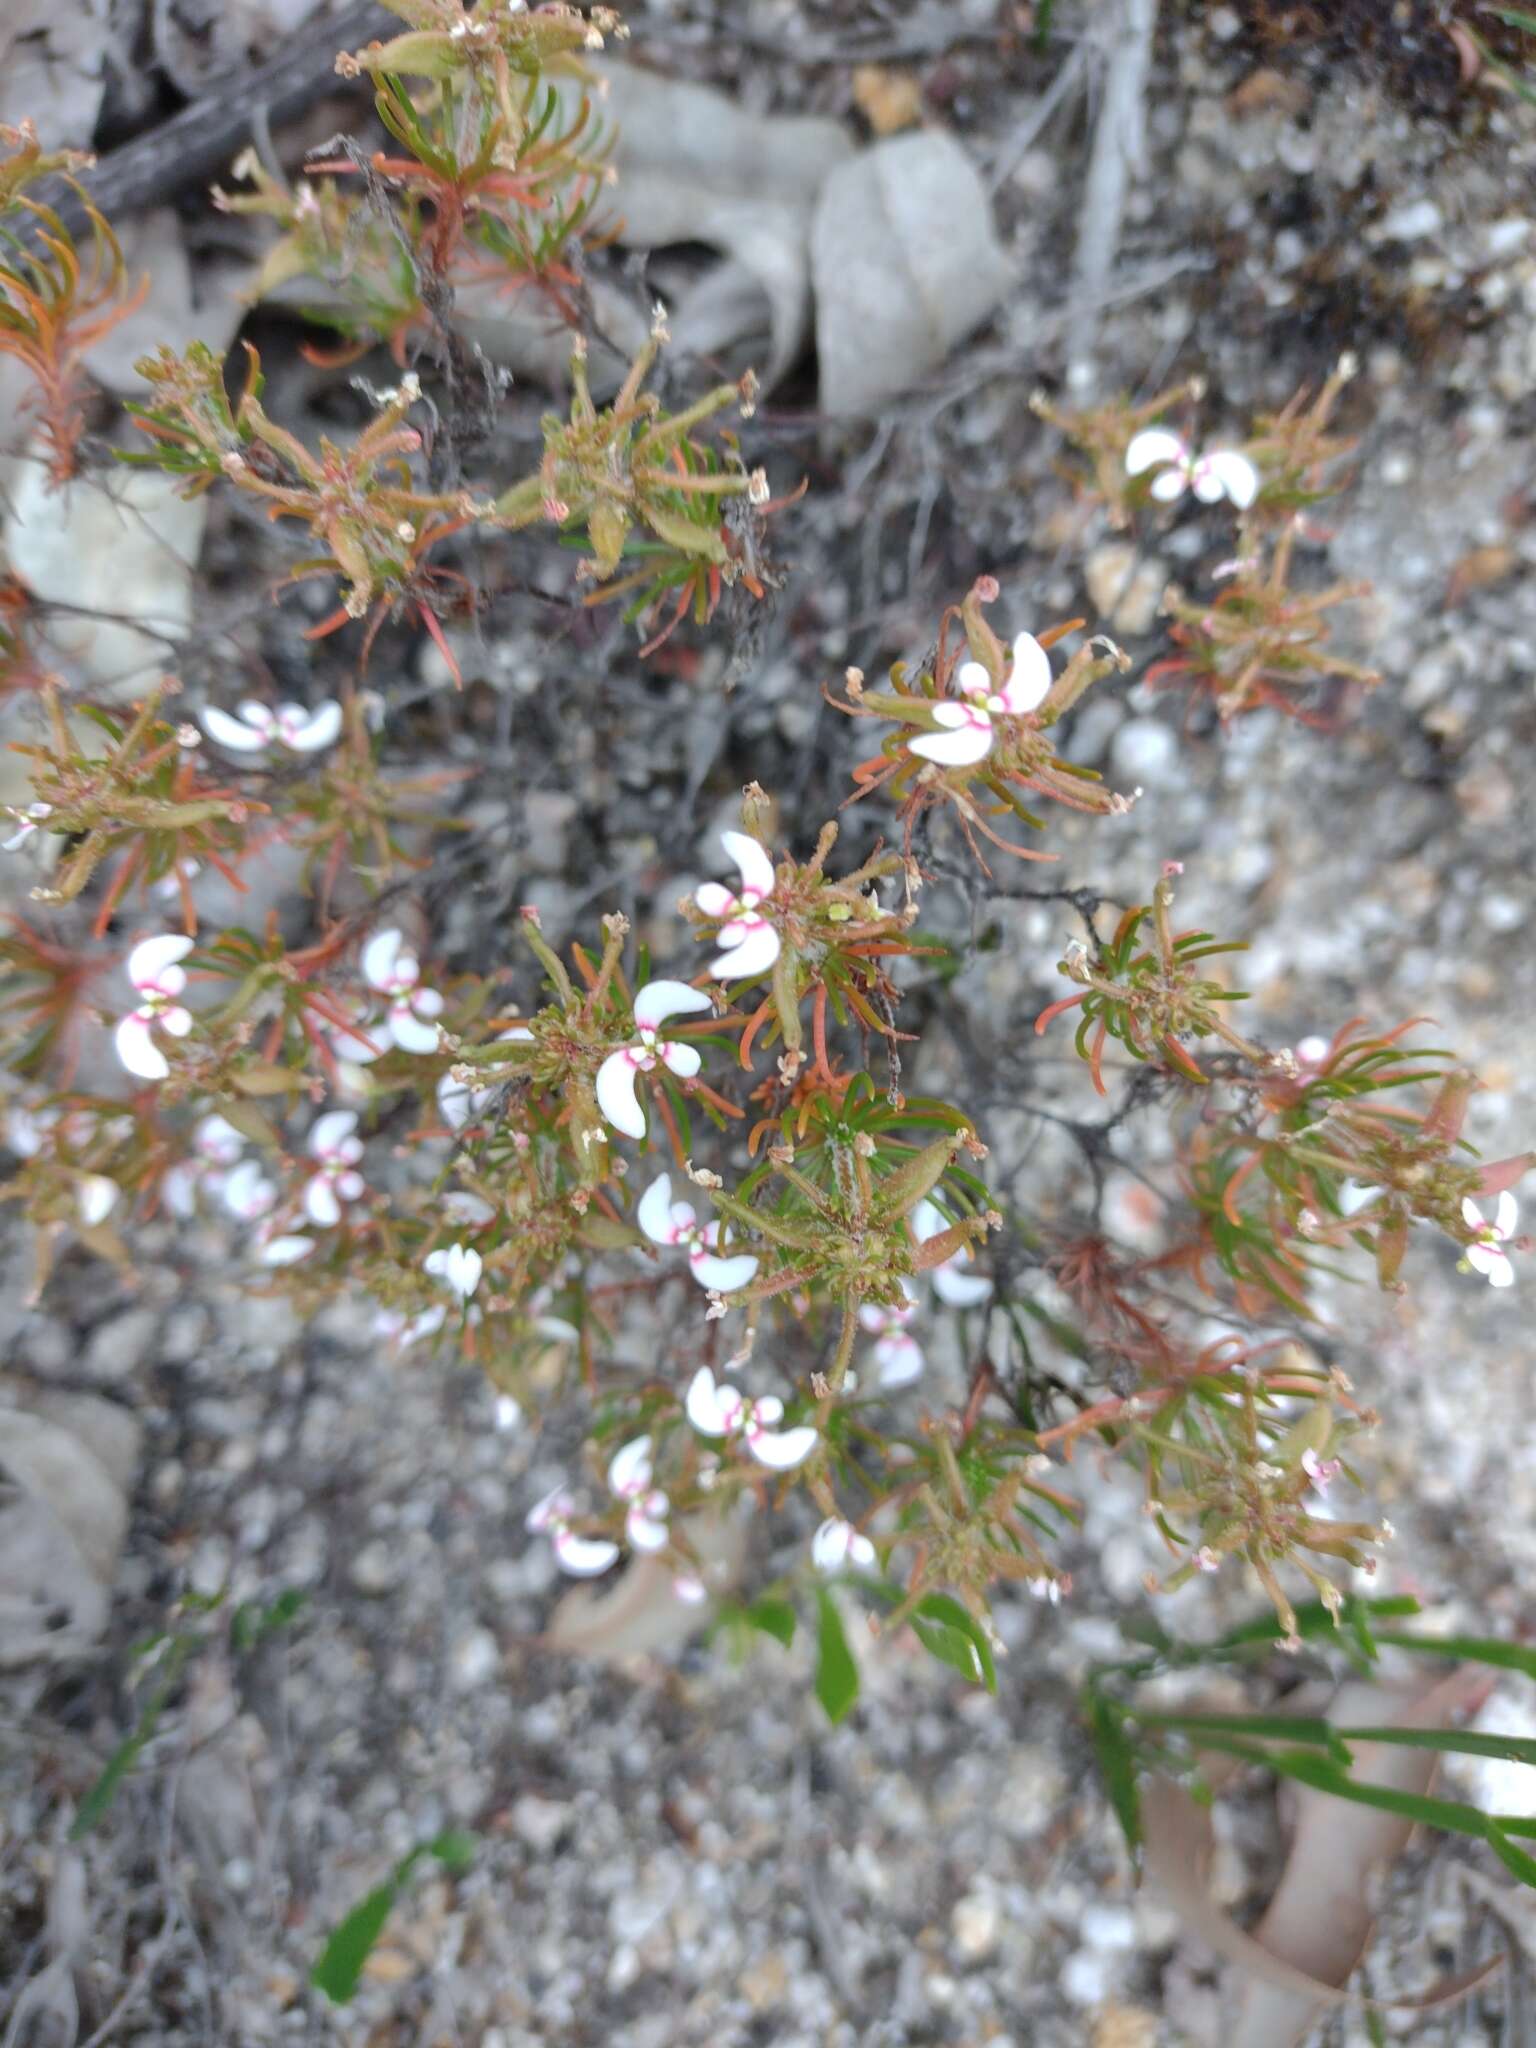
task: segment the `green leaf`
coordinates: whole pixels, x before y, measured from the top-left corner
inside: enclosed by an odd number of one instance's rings
[[[133,1730],[116,1748],[99,1776],[85,1795],[69,1831],[69,1841],[79,1841],[94,1828],[110,1808],[121,1785],[152,1738],[161,1715],[178,1687],[183,1672],[194,1651],[202,1646],[205,1637],[195,1632],[172,1637],[163,1659],[159,1683],[145,1701]]]
[[[1394,1630],[1377,1632],[1379,1641],[1392,1646],[1462,1661],[1470,1661],[1519,1672],[1528,1677],[1536,1678],[1536,1649],[1496,1639],[1465,1636],[1427,1636]]]
[[[230,1624],[231,1647],[237,1652],[248,1652],[270,1635],[288,1626],[307,1604],[309,1596],[301,1590],[289,1588],[267,1605],[251,1602],[241,1603],[232,1616]]]
[[[477,1846],[475,1837],[461,1830],[449,1830],[412,1850],[381,1885],[368,1893],[334,1929],[311,1973],[310,1983],[336,2004],[346,2004],[355,1993],[368,1958],[379,1939],[390,1914],[419,1862],[428,1856],[437,1860],[454,1875],[461,1874],[471,1863]]]
[[[981,1627],[960,1603],[942,1593],[924,1596],[911,1617],[912,1630],[933,1656],[971,1682],[983,1684],[989,1692],[996,1693],[996,1673],[992,1650]]]
[[[1536,1765],[1536,1740],[1456,1729],[1449,1730],[1396,1727],[1338,1728],[1337,1733],[1347,1741],[1369,1741],[1447,1753],[1481,1756]]]
[[[1084,1707],[1099,1766],[1112,1805],[1133,1858],[1139,1859],[1142,1837],[1138,1784],[1138,1764],[1135,1750],[1127,1735],[1122,1715],[1116,1704],[1093,1687],[1084,1695]]]
[[[753,1628],[772,1637],[787,1648],[792,1644],[796,1627],[796,1616],[794,1608],[788,1601],[770,1596],[763,1596],[741,1610],[743,1619]]]
[[[845,1717],[857,1700],[859,1689],[858,1668],[849,1648],[835,1603],[825,1588],[817,1588],[819,1622],[817,1666],[815,1676],[815,1694],[833,1724]]]
[[[1199,1734],[1220,1732],[1261,1740],[1278,1740],[1313,1745],[1325,1749],[1343,1769],[1348,1767],[1352,1758],[1341,1737],[1360,1737],[1362,1730],[1337,1730],[1325,1719],[1318,1717],[1232,1713],[1193,1713],[1141,1711],[1131,1708],[1128,1717],[1143,1726],[1173,1729],[1189,1735],[1197,1748]]]

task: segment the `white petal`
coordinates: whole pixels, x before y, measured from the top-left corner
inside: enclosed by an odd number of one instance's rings
[[[744,890],[756,891],[759,899],[767,897],[773,890],[776,878],[773,862],[760,842],[746,834],[734,831],[724,831],[721,835],[721,843],[728,856],[738,868]]]
[[[358,1118],[355,1112],[348,1110],[336,1110],[323,1114],[316,1122],[310,1131],[307,1143],[310,1154],[318,1158],[336,1155],[344,1143],[356,1129]]]
[[[395,927],[373,934],[364,949],[361,962],[364,976],[371,986],[383,990],[392,990],[400,980],[409,983],[414,982],[419,971],[412,956],[405,952],[404,934]],[[411,971],[399,974],[403,953]]]
[[[690,1384],[685,1397],[685,1410],[689,1421],[696,1431],[706,1436],[719,1437],[728,1434],[736,1418],[737,1402],[727,1404],[722,1398],[723,1389],[718,1386],[710,1369],[701,1366]]]
[[[875,1346],[875,1357],[878,1369],[878,1384],[882,1390],[891,1391],[913,1383],[922,1375],[926,1359],[916,1340],[904,1334],[881,1339]]]
[[[1013,669],[1002,694],[1009,711],[1016,715],[1032,712],[1044,701],[1052,685],[1053,677],[1048,654],[1033,635],[1021,632],[1013,642]]]
[[[784,1409],[783,1401],[777,1395],[766,1395],[753,1402],[753,1414],[755,1422],[762,1427],[769,1427],[776,1424],[782,1420]]]
[[[669,1176],[663,1172],[651,1182],[636,1204],[636,1222],[646,1237],[656,1244],[667,1245],[673,1242],[672,1231],[673,1226],[671,1185]]]
[[[1485,1222],[1480,1210],[1469,1196],[1462,1200],[1461,1211],[1464,1221],[1471,1230],[1478,1231],[1485,1227]]]
[[[1500,1239],[1508,1239],[1514,1235],[1518,1219],[1518,1206],[1511,1191],[1505,1190],[1499,1195],[1496,1206],[1494,1227]]]
[[[985,698],[993,693],[994,685],[990,672],[981,662],[971,659],[961,665],[954,678],[956,688],[961,695]],[[940,711],[941,722],[947,724],[956,722],[942,713],[955,707],[946,704]]]
[[[1512,1287],[1516,1279],[1513,1267],[1508,1259],[1501,1256],[1497,1265],[1489,1269],[1487,1277],[1491,1286],[1498,1288]]]
[[[692,1605],[703,1602],[707,1597],[707,1592],[703,1583],[694,1577],[681,1575],[673,1579],[672,1589],[675,1597],[681,1602]]]
[[[389,1050],[389,1034],[383,1025],[370,1022],[366,1025],[360,1024],[353,1031],[334,1031],[331,1035],[331,1049],[339,1060],[350,1060],[354,1066],[367,1067],[383,1057]],[[359,1037],[357,1033],[365,1029],[369,1032],[366,1038]]]
[[[198,1177],[187,1164],[177,1164],[168,1169],[162,1177],[160,1193],[165,1206],[171,1214],[182,1220],[190,1219],[195,1212]]]
[[[849,1554],[850,1539],[854,1533],[850,1524],[838,1516],[823,1521],[816,1530],[811,1543],[812,1565],[819,1571],[830,1574],[841,1570]]]
[[[115,1027],[114,1040],[118,1058],[127,1071],[142,1079],[154,1081],[166,1079],[170,1071],[169,1064],[153,1040],[150,1021],[141,1013],[136,1011],[123,1018]]]
[[[1183,496],[1188,486],[1188,477],[1183,469],[1170,469],[1162,472],[1154,481],[1149,494],[1158,502],[1173,503]]]
[[[670,1539],[670,1533],[666,1521],[650,1518],[637,1508],[631,1510],[626,1519],[626,1536],[632,1548],[643,1553],[654,1553],[665,1549]]]
[[[780,934],[775,927],[765,922],[753,923],[733,946],[725,933],[721,933],[721,943],[731,949],[721,953],[710,965],[709,972],[719,980],[746,979],[770,971],[781,950]]]
[[[988,1299],[994,1290],[992,1280],[983,1277],[964,1274],[954,1269],[952,1262],[946,1262],[930,1274],[936,1292],[947,1305],[961,1308],[977,1306]]]
[[[198,715],[200,723],[210,739],[226,750],[244,752],[263,751],[269,743],[267,735],[231,715],[217,706],[204,706]]]
[[[306,1184],[303,1195],[303,1205],[311,1220],[321,1227],[331,1228],[340,1221],[341,1209],[336,1193],[329,1179],[323,1175],[315,1175]]]
[[[480,1253],[475,1249],[456,1244],[448,1248],[444,1277],[450,1289],[462,1299],[467,1300],[476,1291],[482,1275],[483,1261]]]
[[[77,1206],[81,1221],[88,1226],[93,1226],[105,1220],[116,1204],[120,1191],[118,1185],[106,1176],[95,1174],[81,1175],[76,1184]]]
[[[990,727],[968,725],[964,729],[948,733],[927,734],[908,742],[910,752],[945,766],[973,765],[983,759],[991,749],[994,735]]]
[[[176,1038],[184,1038],[191,1030],[193,1021],[190,1012],[181,1005],[171,1005],[160,1010],[157,1020],[160,1028],[168,1034]],[[180,968],[166,969],[167,974],[182,979]]]
[[[258,1259],[263,1266],[284,1267],[300,1262],[315,1250],[313,1240],[297,1235],[282,1235],[267,1241],[259,1250]]]
[[[1182,463],[1186,458],[1186,448],[1180,438],[1167,430],[1154,428],[1141,431],[1133,437],[1126,450],[1125,465],[1128,474],[1136,475],[1157,464]]]
[[[691,1261],[690,1270],[700,1285],[714,1292],[730,1294],[748,1285],[754,1277],[759,1265],[758,1257],[741,1254],[728,1257],[702,1256]]]
[[[632,1498],[648,1490],[653,1473],[653,1439],[647,1433],[629,1441],[616,1451],[609,1464],[607,1477],[610,1490],[622,1498]]]
[[[754,1432],[749,1440],[748,1447],[755,1460],[771,1469],[788,1470],[800,1465],[812,1454],[819,1440],[817,1429],[805,1424],[782,1433],[763,1431]]]
[[[493,1412],[495,1427],[505,1433],[519,1427],[523,1417],[522,1405],[510,1394],[501,1393],[495,1399]]]
[[[273,1183],[266,1178],[258,1161],[253,1159],[241,1162],[222,1178],[219,1189],[219,1199],[229,1213],[243,1220],[250,1221],[259,1218],[274,1206],[277,1192]]]
[[[686,1042],[672,1041],[658,1048],[663,1063],[670,1072],[682,1078],[691,1078],[697,1075],[701,1067],[701,1057],[696,1048]]]
[[[199,1121],[193,1131],[193,1142],[200,1155],[222,1165],[231,1165],[239,1158],[247,1141],[242,1132],[219,1113],[211,1112]]]
[[[1260,487],[1260,478],[1253,464],[1235,451],[1216,450],[1202,458],[1202,468],[1216,480],[1219,494],[1223,493],[1237,508],[1246,509],[1254,502]]]
[[[606,1057],[596,1075],[595,1090],[600,1111],[608,1123],[623,1134],[636,1140],[645,1136],[645,1119],[636,1096],[636,1069],[623,1049]]]
[[[559,1529],[553,1537],[554,1554],[561,1569],[568,1575],[582,1577],[597,1576],[607,1571],[620,1555],[619,1546],[608,1539],[585,1537],[567,1529]]]
[[[391,1006],[388,1016],[388,1030],[395,1044],[402,1049],[420,1055],[429,1055],[437,1052],[440,1044],[440,1032],[437,1023],[423,1020],[407,1003],[401,1002]],[[421,991],[420,996],[431,992]]]
[[[733,914],[737,908],[737,900],[734,894],[715,881],[702,884],[694,893],[694,902],[707,917],[722,918]]]
[[[654,1029],[673,1016],[686,1013],[711,1010],[712,1004],[707,994],[677,980],[662,979],[652,981],[640,988],[635,997],[633,1012],[637,1027]]]
[[[167,934],[142,941],[131,950],[126,965],[127,976],[134,987],[160,986],[171,994],[178,993],[185,984],[184,979],[166,981],[163,972],[192,952],[195,942],[190,937],[174,934]]]
[[[304,752],[316,751],[332,745],[342,732],[343,716],[340,704],[333,700],[327,700],[295,727],[291,725],[285,737],[285,744],[295,751]]]
[[[526,1513],[524,1526],[530,1533],[541,1534],[554,1522],[562,1519],[570,1513],[573,1505],[571,1498],[563,1486],[557,1486]]]

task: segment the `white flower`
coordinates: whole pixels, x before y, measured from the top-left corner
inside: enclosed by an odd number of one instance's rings
[[[435,1304],[413,1316],[408,1316],[397,1310],[379,1309],[373,1320],[373,1333],[385,1341],[394,1343],[402,1350],[440,1331],[447,1319],[448,1311],[444,1305]]]
[[[504,1432],[510,1432],[519,1426],[523,1418],[522,1405],[511,1395],[503,1392],[496,1396],[493,1408],[494,1423],[497,1429]]]
[[[682,982],[662,979],[646,983],[635,995],[633,1013],[638,1036],[634,1042],[608,1055],[596,1075],[596,1095],[601,1112],[609,1125],[635,1140],[645,1136],[645,1120],[636,1095],[636,1075],[653,1070],[659,1063],[681,1078],[696,1076],[702,1061],[692,1045],[658,1038],[659,1027],[673,1015],[712,1009],[708,996]]]
[[[10,809],[10,815],[18,821],[18,828],[12,836],[0,842],[0,850],[14,851],[38,831],[41,821],[52,814],[53,806],[45,802],[37,801],[29,805],[24,810]]]
[[[889,1390],[910,1384],[922,1374],[926,1358],[919,1344],[906,1327],[915,1315],[919,1297],[911,1282],[903,1278],[902,1289],[905,1299],[898,1307],[885,1307],[867,1302],[861,1305],[858,1314],[860,1326],[875,1337],[874,1354],[879,1373],[879,1387]]]
[[[753,1255],[742,1254],[720,1257],[716,1252],[721,1227],[718,1220],[699,1226],[693,1206],[685,1202],[672,1202],[670,1177],[663,1172],[649,1185],[637,1204],[636,1219],[642,1231],[656,1245],[686,1248],[692,1274],[701,1288],[726,1295],[746,1286],[754,1278],[760,1261]]]
[[[626,1537],[633,1550],[654,1553],[665,1548],[669,1539],[667,1521],[671,1505],[665,1493],[653,1486],[652,1439],[647,1434],[627,1442],[615,1454],[608,1467],[608,1484],[615,1495],[626,1504]]]
[[[142,941],[131,950],[125,967],[130,981],[141,998],[140,1006],[119,1021],[114,1034],[118,1058],[129,1072],[145,1080],[162,1080],[169,1076],[169,1065],[153,1038],[156,1026],[176,1038],[186,1037],[192,1026],[191,1013],[176,1000],[186,986],[186,973],[177,963],[194,948],[192,938],[171,934]]]
[[[986,668],[974,659],[961,664],[955,679],[961,698],[946,698],[933,705],[934,720],[947,730],[909,741],[910,752],[946,766],[971,765],[983,760],[992,747],[995,718],[1023,716],[1036,710],[1046,698],[1053,680],[1047,652],[1027,631],[1014,638],[1009,676],[998,690]]]
[[[721,843],[739,871],[742,887],[736,894],[716,882],[704,883],[695,893],[695,903],[709,917],[724,920],[717,940],[723,951],[710,965],[709,973],[722,980],[749,978],[769,971],[782,950],[779,932],[761,913],[760,906],[772,896],[776,878],[772,860],[758,841],[743,833],[728,831],[721,833]]]
[[[1320,1067],[1327,1059],[1331,1049],[1331,1042],[1321,1035],[1311,1034],[1298,1041],[1294,1049],[1297,1060],[1303,1067]]]
[[[1513,1196],[1507,1189],[1499,1195],[1493,1221],[1485,1220],[1478,1208],[1469,1198],[1462,1203],[1463,1218],[1468,1227],[1478,1233],[1477,1241],[1467,1247],[1465,1254],[1467,1264],[1486,1277],[1492,1287],[1503,1288],[1513,1285],[1515,1276],[1513,1266],[1501,1246],[1514,1236],[1519,1211]]]
[[[88,1227],[102,1223],[115,1207],[121,1190],[110,1178],[99,1174],[83,1174],[76,1179],[77,1210],[82,1223]]]
[[[1214,503],[1225,497],[1241,510],[1251,506],[1261,486],[1258,472],[1244,456],[1233,451],[1216,450],[1196,456],[1179,437],[1164,429],[1149,429],[1137,434],[1126,449],[1126,473],[1136,476],[1155,466],[1163,471],[1151,484],[1151,496],[1161,502],[1174,502],[1190,488],[1203,503]]]
[[[827,1574],[834,1574],[846,1569],[868,1569],[877,1562],[874,1544],[843,1518],[833,1517],[822,1522],[814,1534],[811,1546],[812,1564],[817,1571]]]
[[[969,1248],[962,1248],[936,1267],[929,1269],[927,1274],[941,1300],[953,1307],[972,1307],[986,1301],[994,1290],[990,1279],[965,1273],[960,1269],[971,1261]],[[925,1198],[915,1206],[910,1219],[915,1238],[921,1245],[950,1227],[942,1213],[932,1201]]]
[[[482,1276],[483,1262],[480,1252],[456,1242],[452,1246],[438,1248],[427,1255],[423,1263],[427,1273],[440,1281],[462,1301],[467,1301],[475,1292]]]
[[[1194,1553],[1194,1562],[1197,1569],[1203,1573],[1214,1573],[1219,1570],[1222,1562],[1222,1555],[1210,1546],[1202,1546]]]
[[[208,736],[227,751],[260,752],[275,744],[297,753],[315,752],[334,744],[342,731],[343,715],[339,703],[326,699],[312,712],[297,703],[285,702],[273,708],[251,699],[239,705],[236,717],[215,706],[206,706],[198,716]]]
[[[361,956],[364,976],[370,986],[386,997],[388,1006],[384,1026],[367,1027],[369,1037],[385,1049],[391,1041],[405,1051],[426,1055],[438,1051],[439,1031],[433,1020],[444,1010],[443,998],[434,990],[422,985],[419,961],[407,947],[403,933],[393,928],[374,934]],[[353,1050],[354,1041],[349,1039],[346,1057],[367,1059],[379,1056],[365,1047],[361,1051]]]
[[[23,1103],[18,1103],[8,1109],[5,1126],[5,1145],[20,1158],[33,1158],[42,1150],[48,1135],[59,1120],[60,1111],[54,1107],[41,1107],[35,1111]]]
[[[343,1110],[327,1112],[317,1120],[309,1135],[308,1150],[320,1168],[306,1183],[303,1193],[303,1205],[311,1220],[322,1228],[332,1227],[340,1221],[343,1203],[358,1200],[366,1191],[366,1182],[355,1169],[363,1154],[363,1144],[354,1134],[358,1119],[354,1112]]]
[[[219,1199],[230,1214],[243,1221],[254,1222],[266,1215],[276,1204],[278,1191],[273,1182],[267,1178],[258,1160],[244,1160],[224,1174],[218,1189]]]
[[[246,1142],[242,1133],[217,1112],[202,1117],[191,1134],[191,1156],[169,1168],[162,1178],[161,1193],[168,1209],[181,1219],[191,1218],[195,1211],[195,1197],[199,1188],[216,1198],[224,1187],[228,1171],[240,1158]]]
[[[315,1250],[314,1242],[308,1238],[298,1234],[278,1234],[259,1241],[257,1256],[260,1264],[271,1267],[286,1267],[300,1262]]]
[[[569,1528],[569,1518],[574,1509],[574,1503],[565,1488],[557,1488],[534,1507],[525,1518],[525,1525],[531,1532],[549,1534],[557,1563],[567,1574],[580,1577],[597,1576],[607,1571],[620,1555],[620,1547],[610,1539],[582,1536]]]
[[[732,1438],[740,1434],[752,1456],[760,1463],[775,1470],[789,1470],[804,1462],[819,1441],[816,1428],[805,1424],[780,1433],[773,1428],[783,1417],[783,1402],[771,1395],[753,1401],[745,1399],[733,1385],[716,1382],[710,1368],[701,1366],[690,1385],[684,1402],[690,1424],[703,1436]]]

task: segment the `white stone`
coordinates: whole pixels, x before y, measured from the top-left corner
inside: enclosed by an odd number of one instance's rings
[[[50,658],[69,669],[79,683],[115,699],[129,699],[173,663],[175,645],[187,637],[192,619],[193,574],[208,514],[206,497],[184,500],[172,479],[155,471],[106,469],[100,476],[78,477],[54,489],[44,463],[29,458],[16,465],[0,544],[16,576],[41,603],[65,608],[42,618],[40,637]]]
[[[462,1633],[452,1647],[449,1657],[450,1679],[457,1690],[468,1691],[476,1689],[491,1679],[500,1667],[501,1655],[497,1640],[487,1629],[476,1627]]]
[[[1175,783],[1180,779],[1178,741],[1172,729],[1151,717],[1137,717],[1126,721],[1115,735],[1111,748],[1111,764],[1116,785],[1159,787]]]

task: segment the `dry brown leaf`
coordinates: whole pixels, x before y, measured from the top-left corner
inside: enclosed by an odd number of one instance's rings
[[[1456,562],[1448,577],[1444,601],[1447,610],[1458,606],[1473,592],[1496,585],[1512,573],[1520,562],[1514,547],[1502,543],[1474,548]]]
[[[578,1655],[614,1660],[640,1656],[665,1657],[676,1653],[696,1634],[710,1608],[680,1600],[673,1589],[674,1569],[655,1557],[635,1557],[621,1577],[611,1585],[574,1587],[557,1605],[543,1638],[549,1647]],[[738,1580],[745,1560],[746,1529],[738,1519],[692,1517],[683,1522],[680,1529],[699,1557],[712,1596],[728,1592]]]
[[[952,348],[991,314],[1013,282],[1013,269],[996,237],[989,199],[969,156],[951,136],[935,130],[886,139],[834,170],[821,191],[813,224],[811,255],[822,410],[834,416],[867,416],[938,368]]]
[[[857,66],[852,75],[851,87],[854,103],[878,136],[886,136],[917,125],[922,114],[922,91],[920,83],[912,74],[873,64]]]
[[[1146,1786],[1143,1807],[1148,1867],[1194,1933],[1235,1968],[1234,2014],[1223,2038],[1250,2048],[1295,2048],[1324,2010],[1355,2001],[1345,1987],[1369,1940],[1374,1920],[1369,1902],[1372,1874],[1399,1854],[1414,1830],[1403,1819],[1297,1786],[1292,1840],[1280,1884],[1261,1922],[1249,1934],[1214,1902],[1207,1883],[1215,1843],[1209,1813],[1181,1785],[1155,1778]],[[1440,1728],[1474,1709],[1490,1681],[1481,1673],[1459,1669],[1410,1699],[1375,1687],[1346,1686],[1335,1701],[1332,1718],[1342,1723]],[[1360,1782],[1422,1794],[1434,1779],[1435,1753],[1390,1745],[1356,1744],[1354,1774]],[[1426,2011],[1458,1999],[1500,1965],[1498,1959],[1438,1984],[1417,1998],[1385,2001],[1392,2009]]]

